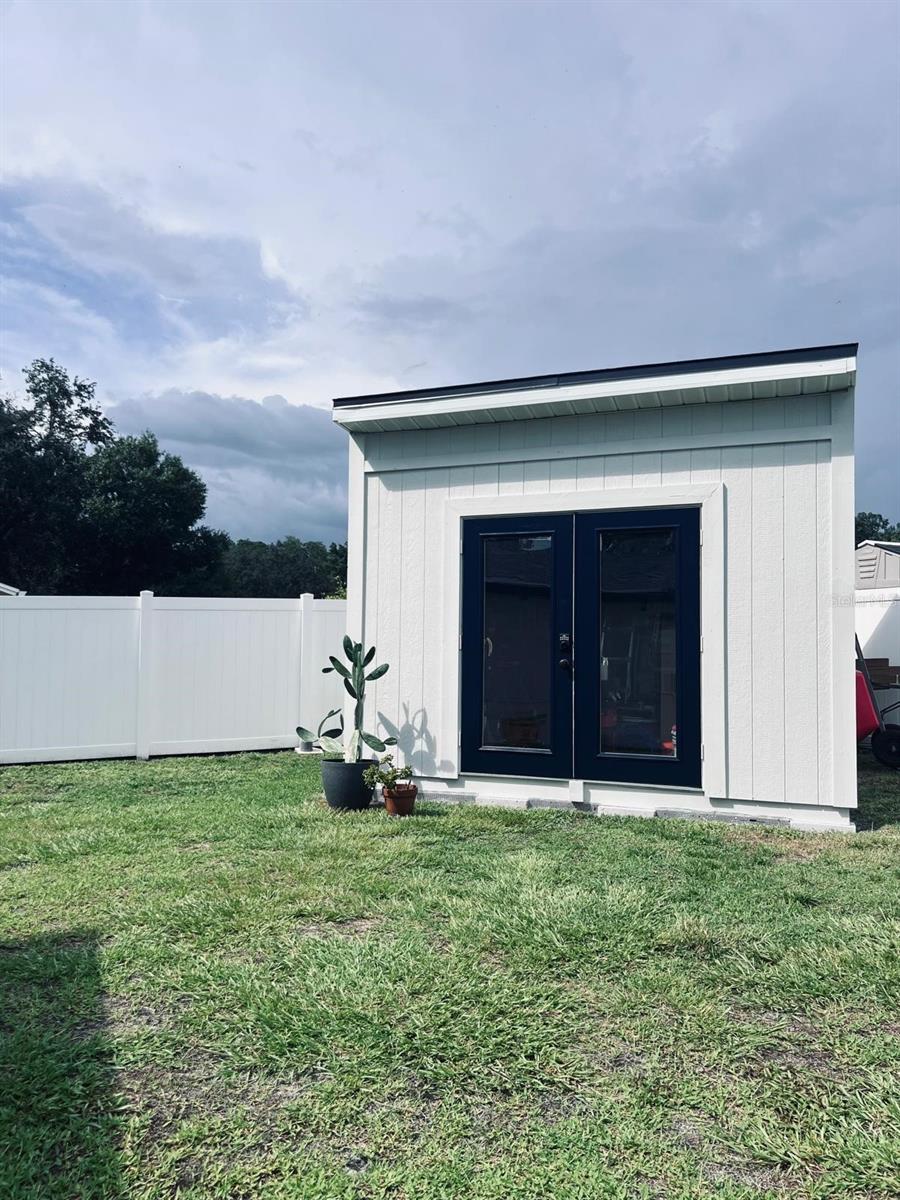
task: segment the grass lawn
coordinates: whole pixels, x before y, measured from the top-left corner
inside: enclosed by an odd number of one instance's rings
[[[862,759],[863,818],[876,832],[821,836],[758,828],[425,805],[414,820],[393,821],[379,811],[335,816],[322,807],[316,763],[286,754],[8,768],[0,772],[0,1196],[6,1198],[286,1197],[421,1200],[806,1197],[874,1198],[900,1195],[900,822],[900,778]]]

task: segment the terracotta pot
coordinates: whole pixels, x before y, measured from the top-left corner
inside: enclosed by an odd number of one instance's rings
[[[416,784],[398,785],[395,789],[381,788],[387,814],[394,816],[405,816],[412,815],[418,790]]]

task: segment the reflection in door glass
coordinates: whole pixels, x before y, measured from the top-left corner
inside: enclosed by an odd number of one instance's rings
[[[541,750],[550,749],[551,674],[551,649],[553,634],[552,588],[553,564],[552,535],[494,535],[483,537],[484,600],[482,746]]]
[[[675,620],[677,531],[673,529],[605,530],[599,538],[600,572],[600,714],[599,747],[601,752],[677,757]]]

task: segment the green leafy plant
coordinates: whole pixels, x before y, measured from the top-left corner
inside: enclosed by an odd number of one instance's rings
[[[327,713],[320,722],[316,733],[302,726],[295,727],[300,740],[321,748],[321,741],[323,737],[327,739],[338,739],[342,736],[344,728],[344,719],[340,709],[336,708]],[[326,725],[334,716],[338,716],[338,724],[331,728],[325,729]],[[343,758],[343,747],[341,746],[340,753]]]
[[[399,781],[409,781],[413,775],[413,770],[411,766],[399,767],[395,765],[391,754],[386,754],[363,773],[363,777],[367,786],[374,788],[379,784],[390,790],[395,790]]]
[[[345,689],[355,702],[353,730],[346,742],[342,742],[340,738],[344,731],[343,718],[339,729],[323,731],[322,726],[340,710],[334,710],[325,717],[320,725],[318,735],[302,726],[297,726],[297,734],[302,740],[314,742],[327,755],[342,755],[345,762],[352,763],[360,760],[363,744],[379,753],[384,752],[387,746],[396,744],[396,737],[390,737],[383,740],[363,730],[366,684],[385,676],[390,664],[380,664],[366,674],[366,669],[375,657],[376,650],[373,645],[364,655],[362,643],[356,643],[346,634],[343,640],[343,651],[350,666],[346,665],[333,655],[329,656],[330,666],[323,668],[323,673],[336,672],[342,677]]]

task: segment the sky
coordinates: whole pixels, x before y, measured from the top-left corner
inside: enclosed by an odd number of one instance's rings
[[[857,404],[857,506],[900,519],[900,8],[886,2],[550,3],[326,3],[1,0],[0,223],[4,273],[0,367],[5,390],[21,389],[21,368],[40,355],[94,380],[121,433],[151,429],[208,482],[207,522],[241,537],[345,538],[346,436],[331,423],[328,403],[337,395],[860,340]]]

